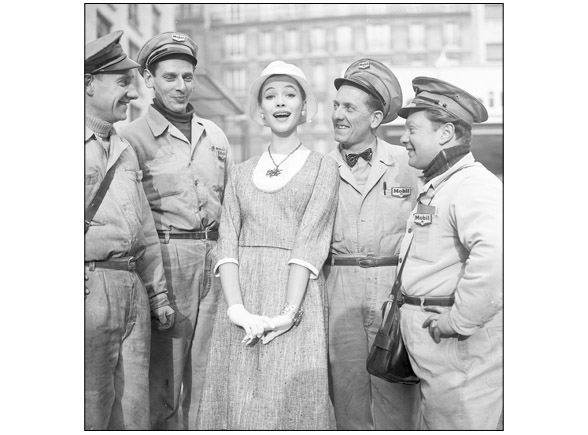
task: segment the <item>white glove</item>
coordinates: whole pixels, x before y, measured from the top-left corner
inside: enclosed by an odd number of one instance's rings
[[[261,340],[263,344],[267,344],[275,338],[291,329],[294,324],[293,318],[289,316],[285,315],[279,315],[272,318],[268,319],[268,323],[272,330],[263,336],[262,340]]]
[[[269,322],[270,319],[266,316],[261,316],[252,314],[247,311],[242,304],[233,304],[228,308],[227,313],[231,321],[235,324],[245,329],[246,334],[242,342],[247,345],[251,343],[256,337],[259,338],[264,334],[265,330],[270,330],[271,326]]]

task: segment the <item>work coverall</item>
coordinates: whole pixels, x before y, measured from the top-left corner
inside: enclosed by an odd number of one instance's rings
[[[406,237],[402,243],[401,256],[406,262],[402,276],[403,291],[406,295],[424,298],[455,296],[454,305],[443,309],[449,315],[449,325],[460,335],[442,338],[437,345],[422,325],[431,314],[419,306],[406,304],[401,307],[401,330],[413,369],[421,380],[423,420],[420,429],[431,430],[497,430],[502,412],[502,290],[502,183],[469,153],[443,174],[437,176],[422,186],[420,202],[408,218]],[[409,242],[414,233],[412,244],[406,257]]]
[[[161,253],[152,215],[141,184],[141,174],[135,153],[128,143],[113,133],[108,140],[99,139],[89,128],[85,130],[85,207],[93,199],[108,169],[116,163],[115,175],[103,201],[93,219],[85,236],[85,273],[88,278],[86,283],[89,293],[85,300],[85,428],[99,430],[136,430],[149,429],[148,381],[150,338],[150,311],[168,305]],[[102,268],[94,262],[134,256],[136,270],[115,270]]]
[[[396,266],[369,267],[351,266],[330,266],[327,261],[324,266],[329,303],[329,352],[332,395],[338,429],[351,430],[392,429],[415,429],[418,421],[418,387],[391,383],[370,375],[366,368],[366,359],[381,322],[381,306],[388,299],[396,274]],[[369,175],[364,186],[360,187],[346,162],[342,158],[340,148],[336,149],[329,154],[338,162],[341,180],[339,191],[339,199],[331,248],[331,255],[357,255],[393,256],[398,254],[408,216],[414,205],[418,189],[418,172],[408,166],[406,150],[402,147],[389,144],[378,138],[372,159]],[[367,164],[360,159],[356,165]]]
[[[152,429],[193,429],[203,386],[209,343],[221,288],[219,279],[212,276],[211,252],[217,240],[166,239],[161,232],[168,231],[175,232],[218,231],[224,189],[232,163],[231,151],[224,133],[211,121],[193,115],[191,143],[182,132],[151,106],[145,116],[134,121],[121,131],[121,135],[129,140],[137,154],[140,166],[144,173],[143,184],[160,237],[165,273],[168,285],[170,303],[176,314],[175,327],[168,331],[153,331],[150,376]]]

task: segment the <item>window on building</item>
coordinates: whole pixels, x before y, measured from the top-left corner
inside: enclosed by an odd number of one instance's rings
[[[299,52],[299,35],[297,29],[287,29],[285,36],[285,53],[295,53]]]
[[[234,34],[229,34],[225,35],[225,54],[230,57],[234,57],[243,56],[245,53],[245,38],[243,33],[238,33]]]
[[[503,5],[501,4],[486,4],[485,7],[484,14],[486,19],[489,20],[502,20],[503,16]]]
[[[192,16],[192,4],[180,4],[179,7],[178,12],[178,16],[181,18],[188,18]]]
[[[132,41],[129,40],[129,48],[127,53],[130,58],[134,60],[136,60],[138,56],[139,50],[139,46]]]
[[[425,25],[422,23],[414,23],[409,25],[409,48],[412,50],[421,50],[425,49]]]
[[[237,93],[244,92],[246,89],[246,74],[244,68],[233,68],[225,71],[224,76],[224,82],[226,87],[231,91]]]
[[[152,11],[152,31],[153,35],[156,35],[160,33],[161,25],[161,13],[158,9],[157,7],[153,6]]]
[[[241,22],[242,22],[244,18],[243,11],[243,4],[226,4],[226,7],[227,21],[232,23]]]
[[[320,101],[317,101],[317,111],[313,119],[313,123],[320,124],[321,124],[325,121],[326,117],[325,112],[325,106],[324,102]]]
[[[348,52],[352,50],[352,31],[350,26],[341,26],[336,29],[336,48],[338,52]]]
[[[447,22],[443,24],[443,41],[445,47],[459,47],[460,43],[460,38],[459,27],[458,23],[454,22]]]
[[[386,7],[387,9],[387,4],[377,3],[369,3],[371,4],[367,4],[367,9],[368,13],[373,14],[383,14],[387,12]]]
[[[501,43],[489,43],[487,44],[486,45],[486,60],[490,62],[493,61],[502,61],[503,59],[503,44]]]
[[[139,28],[139,14],[138,7],[139,9],[139,4],[128,4],[128,21],[133,27],[138,28]]]
[[[314,28],[316,29],[311,29],[310,34],[310,52],[320,52],[326,50],[326,33],[325,29],[319,28]]]
[[[265,21],[274,19],[275,13],[274,5],[272,4],[261,4],[259,5],[260,9],[260,13],[261,19]]]
[[[366,27],[367,37],[367,47],[368,51],[386,51],[390,50],[391,36],[391,30],[389,25],[369,25]]]
[[[112,27],[112,23],[98,11],[97,14],[97,29],[96,27],[97,38],[99,38],[111,32]]]
[[[272,54],[272,32],[270,31],[262,31],[259,35],[259,51],[261,55],[268,55]]]
[[[326,69],[324,64],[319,63],[314,65],[312,70],[313,72],[311,87],[316,90],[324,90],[326,83]]]

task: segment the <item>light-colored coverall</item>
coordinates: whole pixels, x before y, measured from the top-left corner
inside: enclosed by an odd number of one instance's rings
[[[212,276],[211,251],[217,241],[172,239],[167,243],[161,238],[161,248],[168,287],[170,304],[176,313],[175,327],[167,332],[153,330],[150,375],[152,429],[193,429],[203,385],[210,338],[221,288],[219,279]],[[218,230],[225,184],[232,164],[231,150],[225,135],[213,122],[194,116],[192,122],[192,142],[152,106],[146,114],[121,130],[121,135],[129,140],[136,152],[144,174],[143,184],[158,231],[189,231]]]
[[[138,430],[149,429],[148,378],[150,342],[150,311],[168,305],[161,253],[152,215],[141,184],[141,174],[135,153],[128,143],[116,135],[110,136],[110,142],[101,140],[87,127],[85,133],[85,207],[93,199],[108,169],[116,163],[114,178],[85,236],[85,262],[106,260],[132,256],[137,258],[136,271],[127,271],[85,267],[89,293],[85,301],[85,430]]]
[[[392,288],[397,266],[363,268],[358,266],[332,266],[324,264],[329,306],[329,352],[332,395],[338,429],[351,430],[394,429],[415,429],[418,421],[419,386],[409,386],[392,383],[370,375],[366,368],[367,356],[381,322],[381,308]],[[418,172],[408,166],[408,155],[403,147],[392,145],[378,138],[371,162],[371,168],[365,185],[361,189],[343,158],[339,147],[329,154],[338,162],[341,181],[339,191],[339,199],[330,254],[393,256],[398,254],[409,214],[414,205],[418,189]],[[392,196],[393,188],[408,188],[403,190],[396,189]]]
[[[416,224],[414,214],[419,212],[418,205],[409,217],[407,224],[407,236],[402,244],[401,257],[404,258],[412,231],[414,235],[402,276],[404,291],[408,296],[431,297],[445,297],[455,294],[455,304],[449,308],[449,324],[460,336],[444,338],[437,345],[422,325],[432,313],[424,311],[418,306],[404,304],[401,308],[401,330],[414,371],[421,380],[423,420],[420,429],[435,430],[494,430],[498,427],[502,409],[502,290],[502,183],[469,153],[446,172],[432,179],[421,188],[421,203],[435,208],[430,224]],[[433,210],[420,206],[421,212]]]

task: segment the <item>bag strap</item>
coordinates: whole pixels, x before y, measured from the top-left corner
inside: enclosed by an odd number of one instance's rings
[[[411,237],[408,248],[407,248],[404,259],[398,271],[397,277],[395,281],[389,297],[389,300],[395,299],[396,304],[397,303],[400,295],[401,290],[401,275],[405,264],[408,258],[408,253],[410,249],[414,236],[414,232],[412,232]],[[447,177],[443,182],[444,183],[461,170],[473,166],[470,164],[468,164],[458,169]],[[430,205],[435,195],[434,193],[429,199],[429,203],[426,205]],[[418,204],[420,201],[420,196],[417,202]]]
[[[111,167],[106,173],[104,178],[101,184],[94,197],[86,209],[84,217],[85,233],[89,230],[90,224],[102,202],[111,183],[113,179],[115,170],[117,163],[114,163]]]

